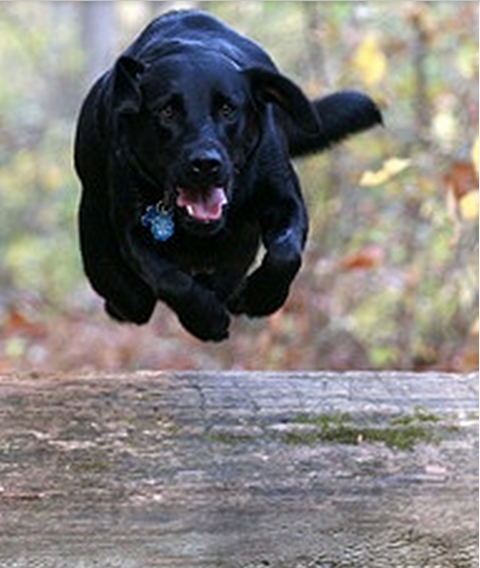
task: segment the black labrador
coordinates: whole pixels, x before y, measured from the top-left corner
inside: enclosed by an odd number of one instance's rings
[[[80,242],[85,272],[95,290],[105,299],[106,310],[114,319],[142,324],[149,320],[158,299],[170,306],[186,329],[201,340],[219,341],[228,337],[231,314],[245,314],[252,317],[270,315],[282,306],[301,263],[308,227],[307,214],[296,174],[289,158],[325,149],[348,136],[381,123],[381,113],[370,98],[358,92],[341,92],[310,102],[298,87],[279,72],[270,57],[257,45],[209,15],[198,11],[181,11],[167,14],[153,21],[91,89],[80,112],[75,141],[75,166],[83,187],[79,215]],[[262,244],[265,250],[259,266],[248,275]]]

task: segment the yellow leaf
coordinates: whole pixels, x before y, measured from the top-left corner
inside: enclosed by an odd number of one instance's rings
[[[411,161],[409,159],[391,158],[385,161],[381,169],[377,171],[366,171],[359,182],[361,187],[372,187],[384,184],[392,178],[410,166]]]
[[[472,147],[471,156],[472,160],[477,176],[479,175],[479,140],[478,135]]]
[[[376,86],[385,76],[387,71],[387,59],[380,46],[377,34],[370,32],[365,38],[356,51],[354,56],[353,63],[362,79],[367,86],[372,87]]]
[[[479,191],[470,191],[461,198],[459,202],[459,206],[461,215],[465,220],[476,220],[479,216]]]
[[[404,170],[410,165],[411,161],[410,159],[392,158],[387,160],[384,164],[384,168],[392,177],[397,174]]]

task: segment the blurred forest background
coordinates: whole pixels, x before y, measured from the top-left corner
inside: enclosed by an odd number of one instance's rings
[[[478,2],[305,2],[244,0],[223,2],[73,2],[5,1],[0,6],[0,371],[24,370],[209,369],[435,369],[469,371],[478,366]],[[386,125],[352,139],[333,151],[297,162],[311,216],[311,231],[304,265],[285,307],[271,318],[259,320],[236,319],[228,342],[218,345],[202,344],[185,333],[169,310],[160,304],[150,325],[139,328],[110,322],[82,273],[75,227],[80,188],[72,168],[72,139],[79,106],[93,80],[107,68],[151,18],[170,9],[196,6],[209,11],[265,46],[281,68],[313,97],[346,87],[370,93],[382,107]]]

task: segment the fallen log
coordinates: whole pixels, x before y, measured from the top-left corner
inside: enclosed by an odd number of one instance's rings
[[[132,374],[50,375],[0,375],[0,566],[4,568],[50,567],[187,568],[473,568],[478,565],[478,375],[383,373],[288,373],[145,372]]]

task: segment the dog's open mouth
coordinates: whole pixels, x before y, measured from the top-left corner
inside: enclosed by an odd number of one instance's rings
[[[228,202],[224,187],[213,187],[206,189],[189,189],[177,187],[177,193],[176,206],[184,208],[189,217],[197,221],[204,223],[208,223],[218,221],[222,216],[223,208]]]

